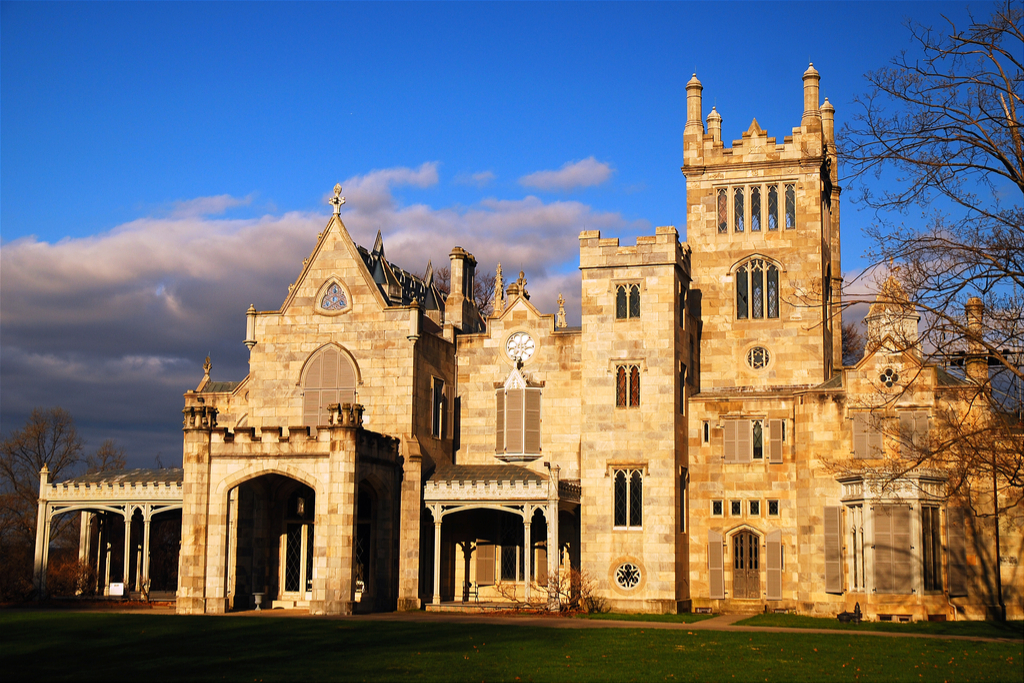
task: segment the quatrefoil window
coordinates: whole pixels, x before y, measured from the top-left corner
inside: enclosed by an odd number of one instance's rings
[[[338,284],[334,282],[327,290],[321,300],[320,306],[323,310],[330,311],[340,311],[345,309],[348,305],[346,297],[344,292]]]
[[[899,381],[899,375],[893,368],[886,368],[880,376],[880,382],[890,389],[894,384]]]
[[[630,562],[626,562],[619,566],[615,573],[615,579],[618,586],[627,590],[636,588],[639,584],[641,579],[641,571],[638,566]]]

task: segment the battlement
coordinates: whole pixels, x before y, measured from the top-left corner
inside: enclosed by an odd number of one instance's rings
[[[688,275],[690,270],[690,247],[678,240],[678,232],[674,226],[661,226],[656,228],[655,235],[638,236],[635,246],[622,246],[617,238],[601,238],[601,231],[584,231],[580,233],[580,269],[660,265],[676,265],[682,268]]]

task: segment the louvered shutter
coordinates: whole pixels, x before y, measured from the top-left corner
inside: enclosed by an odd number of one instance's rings
[[[915,413],[914,438],[914,443],[921,449],[929,449],[929,416],[927,411],[919,411]]]
[[[476,552],[476,581],[479,586],[494,584],[495,552],[495,546],[490,543],[486,543],[478,541]]]
[[[711,530],[708,534],[708,551],[709,571],[710,599],[725,599],[724,576],[723,540],[721,532]]]
[[[825,589],[827,593],[841,594],[843,592],[841,538],[841,506],[826,506],[824,510],[824,543],[825,565]]]
[[[873,516],[874,538],[873,542],[874,552],[874,588],[877,593],[893,593],[895,588],[893,568],[893,538],[892,529],[893,525],[892,506],[876,505],[873,509]]]
[[[737,432],[739,420],[726,420],[724,426],[724,456],[725,462],[737,462],[736,448]]]
[[[547,586],[548,582],[547,577],[547,552],[546,547],[537,547],[533,565],[535,572],[535,580],[538,585],[543,586]]]
[[[767,600],[782,600],[782,554],[781,531],[773,530],[768,533],[766,542],[767,552],[767,565],[766,569],[767,575]]]
[[[866,458],[870,457],[868,451],[867,426],[868,414],[858,413],[853,416],[853,450],[856,458]]]
[[[525,392],[524,445],[524,453],[537,454],[541,452],[541,392],[539,388],[527,388]]]
[[[963,508],[947,508],[948,567],[949,571],[949,597],[962,597],[968,595],[968,574],[969,570],[966,560],[965,515]]]
[[[913,550],[911,536],[911,509],[906,506],[894,506],[892,519],[894,587],[896,593],[907,594],[912,593],[913,583]]]
[[[505,396],[504,389],[498,389],[496,392],[496,428],[495,449],[497,453],[503,453],[505,448]]]
[[[355,370],[351,362],[346,358],[339,358],[338,382],[336,386],[339,388],[338,398],[338,402],[342,404],[347,403],[355,403],[355,391],[356,385]]]
[[[736,462],[750,462],[752,449],[751,440],[751,422],[748,420],[737,420],[736,437]]]
[[[899,414],[899,444],[901,457],[906,458],[913,458],[917,456],[914,448],[915,440],[915,421],[916,413],[906,411]]]
[[[866,424],[868,451],[868,457],[873,458],[881,458],[883,449],[883,434],[878,428],[877,424],[871,421],[868,415],[869,420]]]
[[[523,415],[524,393],[523,389],[508,389],[506,397],[506,453],[523,453]]]
[[[783,442],[782,438],[783,428],[783,420],[771,420],[769,423],[769,462],[776,464],[783,462]]]
[[[318,427],[319,421],[320,389],[322,385],[322,355],[317,355],[310,363],[304,379],[303,412],[303,424],[309,427]]]

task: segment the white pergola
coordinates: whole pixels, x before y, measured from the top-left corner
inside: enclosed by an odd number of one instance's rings
[[[559,486],[559,467],[550,467],[546,476],[524,467],[511,465],[457,465],[438,468],[424,486],[424,505],[432,514],[434,525],[433,582],[432,605],[441,605],[441,534],[443,521],[446,516],[463,511],[478,509],[493,509],[514,514],[522,517],[524,528],[524,548],[529,548],[531,539],[531,521],[535,512],[540,511],[547,521],[547,576],[557,576],[559,568],[558,537],[558,515],[560,502],[579,504],[579,487]],[[530,602],[531,552],[524,552],[524,600]],[[549,587],[548,602],[550,607],[557,608],[558,597]]]
[[[135,590],[148,589],[150,561],[150,528],[152,518],[158,514],[183,507],[182,468],[119,470],[85,475],[65,482],[50,484],[48,469],[44,466],[41,471],[35,546],[34,582],[40,597],[46,595],[46,579],[52,521],[55,516],[74,511],[82,511],[79,556],[82,561],[89,557],[91,536],[89,532],[92,516],[98,512],[112,513],[123,517],[125,528],[123,577],[128,589],[130,583],[131,546],[129,541],[133,516],[137,510],[141,513],[144,528],[141,559]],[[108,582],[104,579],[104,595],[109,591]],[[110,563],[108,557],[106,564],[109,570]]]

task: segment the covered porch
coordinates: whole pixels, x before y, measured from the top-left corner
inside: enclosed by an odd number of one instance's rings
[[[568,588],[568,575],[572,566],[578,566],[579,528],[578,524],[579,482],[559,482],[559,468],[545,464],[545,470],[540,472],[516,465],[460,465],[439,467],[426,482],[424,493],[425,508],[430,514],[434,525],[433,544],[427,544],[431,560],[432,595],[427,605],[428,611],[482,611],[528,607],[558,610],[560,591]]]

